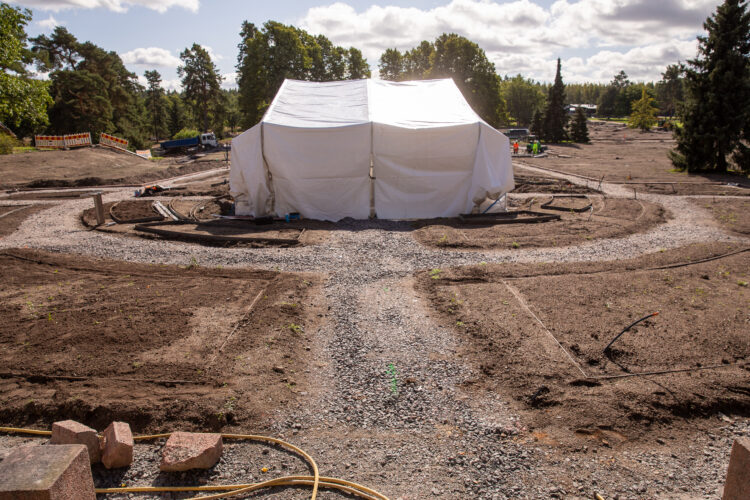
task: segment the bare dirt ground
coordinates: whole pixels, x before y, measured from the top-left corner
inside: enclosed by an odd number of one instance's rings
[[[38,151],[0,156],[0,187],[7,189],[16,188],[32,188],[73,187],[122,184],[137,184],[225,166],[219,155],[210,155],[193,161],[182,163],[173,158],[152,161],[103,147],[92,147],[75,149],[67,151]]]
[[[726,199],[703,198],[692,200],[697,205],[711,211],[714,218],[720,225],[728,230],[738,234],[746,235],[750,235],[750,200],[740,199]]]
[[[643,132],[631,129],[622,124],[590,121],[589,128],[591,144],[551,145],[548,158],[525,158],[517,160],[516,164],[546,168],[590,178],[592,183],[597,182],[603,177],[605,182],[627,182],[629,188],[642,192],[670,195],[750,195],[750,189],[742,189],[727,185],[727,183],[739,183],[750,188],[750,181],[746,178],[729,175],[691,175],[674,171],[667,154],[675,145],[671,133],[661,131]]]
[[[0,379],[1,423],[48,428],[49,421],[73,416],[102,429],[114,415],[143,430],[215,430],[274,435],[300,446],[314,456],[322,473],[360,482],[395,498],[593,498],[720,498],[732,439],[750,434],[747,373],[748,329],[747,252],[700,263],[696,261],[750,247],[750,239],[717,223],[702,199],[638,192],[638,201],[664,213],[646,228],[589,239],[582,237],[540,246],[448,247],[424,245],[414,237],[421,231],[408,222],[347,220],[319,228],[326,238],[321,243],[283,248],[218,247],[93,231],[81,223],[81,213],[92,206],[91,199],[46,200],[46,209],[31,215],[0,241],[6,254],[41,255],[42,264],[3,256],[3,315],[8,317],[3,336],[2,364],[40,374]],[[97,486],[250,482],[307,470],[299,461],[272,448],[232,442],[218,465],[209,471],[170,475],[157,472],[161,442],[137,444],[135,465],[121,470],[94,469]],[[602,231],[633,223],[641,210],[626,188],[604,182],[601,195],[590,193],[595,212],[605,200]],[[590,190],[593,182],[528,169],[521,173],[535,180],[520,185]],[[241,314],[268,275],[279,285],[271,304],[263,304],[259,325]],[[655,309],[661,314],[623,335],[608,358],[597,351],[627,323]],[[540,208],[551,192],[512,194],[514,206]],[[575,221],[586,199],[557,199],[564,221]],[[278,489],[255,495],[259,498],[310,498],[307,489]],[[0,457],[29,438],[0,436]],[[98,345],[111,366],[84,357],[92,353],[80,340]],[[132,200],[132,189],[105,193],[106,203]],[[236,326],[240,340],[220,352],[220,338]],[[198,373],[215,352],[228,353],[220,367]],[[156,198],[187,210],[193,199],[169,197]],[[696,371],[643,376],[666,366]],[[190,339],[191,358],[177,355]],[[566,158],[545,158],[553,170]],[[184,376],[184,383],[150,379]],[[350,498],[325,491],[318,498]],[[32,344],[42,354],[34,359],[27,350]],[[200,193],[219,180],[204,179]],[[304,327],[298,343],[292,324]],[[134,493],[110,498],[151,498]],[[129,348],[117,344],[123,330]],[[143,405],[145,418],[129,410]],[[193,190],[196,181],[176,184]],[[269,231],[293,227],[277,223]],[[39,314],[28,314],[28,300]]]
[[[161,431],[172,428],[217,429],[227,425],[252,426],[267,419],[270,413],[286,405],[294,405],[299,391],[309,390],[305,372],[311,362],[309,346],[319,319],[317,306],[312,303],[320,282],[316,276],[283,273],[132,264],[25,250],[11,250],[0,253],[0,346],[1,422],[25,425],[48,425],[53,421],[71,417],[99,428],[113,419],[127,421],[138,431]]]
[[[2,237],[13,233],[26,218],[50,206],[47,205],[35,205],[31,204],[25,205],[4,205],[0,204],[0,237]]]
[[[480,249],[502,248],[515,249],[539,247],[564,247],[602,238],[615,238],[646,231],[653,227],[666,221],[671,215],[660,206],[653,203],[634,199],[606,198],[592,196],[585,198],[557,198],[553,201],[552,195],[543,195],[511,200],[513,210],[530,210],[534,212],[560,215],[562,220],[536,223],[482,225],[466,224],[457,219],[449,219],[416,223],[415,239],[424,245],[441,248]],[[564,209],[581,209],[591,205],[593,210],[578,212]],[[551,202],[558,210],[546,209],[541,206]]]
[[[614,445],[630,439],[648,441],[666,432],[674,437],[694,432],[699,419],[719,412],[744,413],[750,409],[750,391],[747,386],[750,350],[747,335],[750,313],[750,250],[706,262],[699,260],[744,249],[730,244],[690,247],[666,257],[658,254],[629,261],[594,264],[515,266],[482,265],[450,270],[435,269],[420,274],[419,286],[440,313],[445,326],[450,326],[462,340],[460,352],[482,374],[465,384],[468,391],[488,391],[510,394],[536,437],[563,444],[578,445],[580,436],[593,436]],[[602,349],[627,325],[656,310],[659,314],[629,331],[605,354]],[[657,374],[657,372],[686,369],[686,373]]]

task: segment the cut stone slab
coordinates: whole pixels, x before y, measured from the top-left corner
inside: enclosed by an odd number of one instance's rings
[[[53,423],[50,444],[82,444],[87,446],[91,464],[99,462],[101,458],[100,451],[100,441],[96,431],[88,426],[72,420],[66,420]]]
[[[81,444],[55,446],[35,445],[18,447],[11,451],[0,464],[0,500],[96,500],[96,497],[87,447]]]
[[[198,433],[176,432],[171,434],[162,451],[160,470],[169,472],[184,471],[191,469],[207,469],[213,467],[220,459],[223,449],[223,443],[220,433]]]
[[[732,447],[722,500],[747,500],[750,496],[750,439],[744,438],[738,438],[734,442]]]
[[[103,432],[101,460],[104,466],[108,469],[126,467],[130,465],[133,461],[133,451],[134,441],[130,427],[127,423],[121,422],[112,422]]]

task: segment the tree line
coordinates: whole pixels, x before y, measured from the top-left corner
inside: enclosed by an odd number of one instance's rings
[[[180,54],[180,92],[164,90],[160,74],[155,70],[145,71],[146,86],[140,85],[137,75],[127,70],[117,53],[80,40],[60,25],[50,34],[28,39],[24,28],[32,17],[29,11],[0,2],[0,67],[0,120],[21,137],[41,132],[60,133],[76,131],[105,132],[123,136],[138,148],[153,140],[174,136],[184,129],[212,130],[220,137],[238,127],[247,128],[259,122],[285,78],[315,81],[331,81],[371,77],[369,65],[358,48],[336,46],[323,35],[312,35],[297,27],[269,21],[259,27],[244,21],[236,60],[238,90],[222,90],[222,77],[205,48],[195,43]],[[494,127],[530,127],[538,136],[552,142],[568,140],[587,142],[586,117],[580,107],[571,124],[564,107],[570,104],[596,104],[599,118],[629,117],[631,126],[647,129],[654,125],[657,114],[677,121],[678,148],[672,157],[676,166],[690,170],[709,169],[727,170],[728,158],[746,169],[750,84],[748,12],[742,0],[726,0],[704,25],[710,36],[699,38],[699,54],[695,60],[667,66],[658,82],[633,83],[622,70],[607,84],[587,83],[563,84],[559,59],[554,83],[537,82],[520,75],[500,77],[482,49],[464,36],[446,33],[404,51],[389,47],[378,60],[379,78],[394,81],[452,78],[476,113]],[[706,122],[718,123],[731,116],[722,130],[723,139],[709,138]],[[27,69],[31,65],[50,76],[46,81],[32,79]]]

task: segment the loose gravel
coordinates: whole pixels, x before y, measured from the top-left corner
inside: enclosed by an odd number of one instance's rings
[[[330,319],[317,334],[317,363],[309,375],[317,387],[306,406],[273,415],[268,431],[303,448],[316,458],[322,474],[346,478],[372,487],[393,498],[592,498],[596,492],[607,498],[719,498],[733,438],[750,433],[750,420],[718,416],[724,425],[685,444],[663,435],[661,450],[632,444],[615,449],[594,442],[572,451],[536,442],[500,393],[469,399],[460,387],[477,374],[457,357],[457,340],[451,331],[433,321],[430,310],[415,294],[411,275],[415,270],[491,262],[576,262],[633,258],[642,254],[704,241],[750,241],[728,234],[714,224],[709,213],[682,197],[638,194],[638,198],[664,205],[675,217],[652,230],[618,239],[595,241],[575,247],[481,251],[449,251],[424,248],[413,239],[409,222],[342,220],[323,245],[279,249],[211,248],[188,243],[119,237],[85,229],[78,220],[82,210],[92,205],[90,200],[66,201],[28,218],[14,234],[0,240],[0,248],[25,247],[148,263],[189,264],[192,260],[203,266],[247,266],[285,271],[313,271],[328,274],[325,290]],[[136,464],[123,473],[94,469],[99,486],[247,482],[307,471],[301,461],[273,447],[244,443],[230,443],[220,464],[210,472],[166,476],[157,473],[159,443],[136,445]],[[274,498],[307,498],[306,490],[288,489],[272,493]],[[633,196],[621,186],[604,184],[601,188],[607,196]],[[28,439],[0,436],[0,451]],[[105,202],[131,197],[130,190],[105,194]],[[345,498],[338,493],[324,492],[320,498]],[[122,498],[147,498],[133,493]],[[575,183],[577,178],[559,175]]]

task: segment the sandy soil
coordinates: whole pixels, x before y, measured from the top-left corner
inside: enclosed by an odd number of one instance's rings
[[[128,421],[137,431],[157,431],[175,428],[217,429],[225,425],[249,426],[264,420],[273,411],[296,400],[300,391],[309,390],[305,373],[312,361],[307,347],[316,329],[320,304],[311,303],[320,281],[313,275],[293,275],[262,271],[247,271],[131,264],[24,250],[4,250],[0,256],[0,366],[1,421],[6,424],[41,425],[69,417],[100,428],[112,419]]]
[[[147,160],[130,154],[117,152],[103,147],[93,147],[61,151],[38,151],[0,156],[0,187],[7,188],[27,187],[32,188],[90,186],[116,184],[136,184],[225,166],[225,162],[217,158],[209,157],[186,163],[180,163],[175,159],[167,159],[155,161]]]

